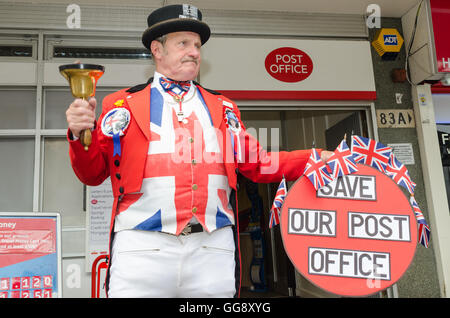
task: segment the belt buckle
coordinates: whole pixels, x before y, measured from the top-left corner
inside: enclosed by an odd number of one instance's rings
[[[188,224],[182,231],[180,234],[184,236],[191,234],[192,230],[192,228],[191,224]]]

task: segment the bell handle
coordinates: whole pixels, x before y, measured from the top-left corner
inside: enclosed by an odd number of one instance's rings
[[[90,146],[92,142],[92,136],[91,131],[90,129],[86,129],[80,132],[80,141],[83,146],[85,151],[88,151]]]
[[[92,134],[90,129],[85,129],[80,132],[80,141],[85,151],[88,151],[90,146],[92,142]],[[87,98],[83,97],[83,100],[88,100]]]

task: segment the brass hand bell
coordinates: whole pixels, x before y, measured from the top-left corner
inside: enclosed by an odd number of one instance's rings
[[[60,73],[68,80],[72,94],[76,98],[81,98],[86,100],[90,97],[95,95],[96,85],[98,80],[104,73],[104,66],[93,64],[67,64],[59,66]],[[84,147],[85,150],[87,151],[92,141],[92,137],[90,129],[86,129],[80,133],[80,141]]]

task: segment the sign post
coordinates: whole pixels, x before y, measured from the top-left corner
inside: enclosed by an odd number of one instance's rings
[[[414,212],[407,197],[392,179],[376,169],[366,165],[357,164],[359,170],[353,174],[340,177],[316,191],[309,179],[303,176],[294,184],[287,195],[282,209],[281,230],[283,241],[287,254],[298,271],[313,284],[331,293],[347,296],[368,296],[392,286],[405,273],[415,254],[417,238],[417,227]]]

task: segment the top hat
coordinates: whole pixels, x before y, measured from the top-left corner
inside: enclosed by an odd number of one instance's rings
[[[172,32],[185,31],[189,31],[199,33],[202,45],[210,38],[210,27],[204,22],[202,22],[202,15],[199,9],[195,6],[184,4],[179,4],[177,5],[170,5],[157,9],[150,14],[147,19],[148,27],[144,32],[142,36],[142,42],[146,48],[150,49],[150,45],[152,41],[159,37]]]

